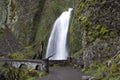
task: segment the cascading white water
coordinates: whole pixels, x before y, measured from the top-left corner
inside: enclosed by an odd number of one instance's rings
[[[53,60],[66,60],[68,56],[68,52],[66,46],[67,39],[67,35],[69,24],[70,16],[72,9],[73,8],[69,8],[68,11],[63,12],[60,16],[55,22],[50,36],[49,38],[46,54],[46,58],[51,57],[48,59]]]

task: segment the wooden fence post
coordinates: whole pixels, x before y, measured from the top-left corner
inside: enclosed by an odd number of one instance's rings
[[[49,71],[49,59],[48,58],[44,60],[45,62],[45,66],[47,74]]]

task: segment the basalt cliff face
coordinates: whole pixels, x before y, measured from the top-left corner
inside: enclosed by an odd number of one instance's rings
[[[1,0],[1,5],[0,3],[1,10],[0,12],[2,16],[1,17],[0,23],[1,27],[4,27],[5,24],[8,25],[11,30],[15,35],[16,39],[18,39],[21,43],[25,43],[26,45],[31,43],[33,42],[35,37],[34,37],[37,30],[38,23],[39,23],[43,7],[44,7],[44,4],[45,0],[44,1],[42,0],[33,0],[35,1],[29,0],[23,0],[25,1],[19,0]]]
[[[7,38],[3,39],[4,33],[7,31],[4,31],[6,27],[5,25],[7,25],[10,31],[14,36],[15,43],[12,43],[18,45],[19,45],[25,48],[24,55],[26,52],[33,53],[33,49],[35,52],[41,52],[45,54],[48,40],[54,22],[59,15],[70,7],[74,8],[73,9],[72,16],[71,18],[68,36],[68,48],[70,56],[74,58],[73,61],[74,66],[78,66],[82,64],[92,72],[91,70],[96,68],[98,71],[99,67],[98,66],[96,67],[95,65],[99,65],[103,68],[99,70],[105,74],[101,76],[105,76],[110,72],[109,76],[111,76],[113,72],[115,72],[120,69],[118,68],[120,65],[120,54],[119,56],[120,50],[120,1],[118,0],[0,0],[0,42],[1,40],[2,45],[8,45],[9,41],[14,42],[9,39],[8,38],[8,43],[2,43],[2,42]],[[20,51],[18,46],[17,45],[17,49],[13,44],[13,48],[12,46],[8,46],[7,51],[5,50],[1,51],[0,55],[2,52],[7,53],[12,53],[17,51],[15,50]],[[107,66],[111,69],[106,71],[105,70],[106,66],[104,65],[105,64],[107,64]],[[103,61],[104,64],[100,64],[102,63]]]
[[[114,73],[117,74],[119,73],[116,71],[120,71],[120,56],[119,58],[120,54],[120,22],[119,24],[120,18],[120,9],[119,11],[120,6],[120,2],[119,0],[113,1],[115,0],[80,0],[75,2],[75,8],[73,13],[73,17],[71,21],[70,30],[70,36],[69,41],[71,49],[71,55],[75,56],[76,58],[75,61],[78,61],[78,66],[82,64],[79,62],[83,61],[84,67],[88,69],[87,71],[90,72],[96,77],[95,80],[98,79],[107,79],[107,80],[111,79],[115,80],[116,79],[120,79],[118,76],[119,75],[114,75]],[[78,55],[82,54],[81,55],[81,56]],[[76,57],[77,55],[79,57]],[[95,72],[96,71],[98,72]]]
[[[117,1],[112,0],[106,1],[108,0],[102,1],[104,0],[97,0],[99,1],[93,0],[89,0],[91,1],[85,0],[81,0],[77,2],[79,3],[78,4],[74,10],[73,18],[71,22],[70,31],[70,42],[71,46],[70,46],[73,53],[76,53],[76,55],[80,53],[83,53],[83,58],[85,66],[87,66],[91,64],[95,60],[102,60],[110,58],[111,56],[115,56],[118,52],[119,54],[120,46],[120,27],[119,28],[120,24],[119,22],[120,20],[120,9],[119,11],[120,6],[120,4],[119,6],[120,1],[116,0]]]
[[[1,0],[0,3],[0,16],[1,14],[0,23],[0,30],[1,34],[0,32],[1,48],[2,48],[0,52],[2,53],[0,54],[5,53],[6,53],[6,54],[15,52],[20,51],[17,47],[16,49],[17,44],[18,45],[22,47],[28,46],[28,45],[33,43],[35,39],[36,34],[41,15],[45,0],[33,0],[35,1],[29,0],[16,0],[18,1],[14,0]],[[6,49],[3,48],[6,46]],[[16,45],[16,46],[12,46],[12,45]],[[7,41],[7,42],[5,41],[6,39]],[[14,36],[14,40],[13,38]],[[10,35],[11,34],[13,35]],[[9,39],[10,38],[12,39]],[[18,43],[15,43],[16,42]]]

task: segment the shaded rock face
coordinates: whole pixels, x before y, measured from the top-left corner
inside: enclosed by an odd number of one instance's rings
[[[1,49],[0,50],[1,55],[15,52],[20,50],[22,48],[19,46],[22,45],[27,45],[34,42],[36,33],[38,26],[39,20],[40,22],[40,17],[44,4],[45,0],[23,0],[25,1],[19,0],[1,0],[0,3],[0,15],[1,13],[0,20],[0,42],[1,40],[0,45]],[[19,45],[18,42],[19,43],[21,44]],[[8,27],[5,26],[7,25]]]
[[[22,49],[21,45],[17,42],[14,35],[10,29],[6,26],[7,27],[3,30],[4,32],[3,33],[3,37],[0,43],[0,56],[3,56],[6,57],[4,56],[10,53],[16,52],[22,50]]]
[[[28,44],[33,41],[34,41],[35,32],[36,32],[38,26],[37,26],[40,19],[40,17],[44,4],[45,0],[23,0],[25,1],[17,0],[18,1],[14,0],[1,0],[0,9],[0,14],[2,15],[1,18],[0,23],[0,27],[2,27],[6,24],[9,24],[10,25],[10,29],[12,30],[15,35],[17,39],[23,43],[28,43]]]
[[[85,67],[89,67],[94,61],[103,61],[113,56],[119,51],[120,45],[119,40],[120,42],[120,36],[119,38],[120,32],[120,27],[119,29],[120,22],[119,24],[120,18],[120,14],[119,16],[120,10],[119,11],[120,5],[120,1],[118,0],[114,1],[114,0],[80,0],[78,1],[79,5],[77,6],[75,6],[77,11],[78,12],[74,12],[74,15],[73,20],[76,20],[71,23],[70,32],[70,45],[76,42],[78,43],[74,46],[72,46],[72,50],[75,52],[79,51],[82,47],[83,49],[83,57],[84,65]],[[78,24],[79,24],[79,26],[75,26]],[[80,36],[78,35],[79,33],[80,35]],[[74,38],[75,37],[77,38]],[[79,50],[76,50],[77,49]]]
[[[83,60],[84,60],[85,67],[87,67],[95,61],[103,61],[115,56],[115,54],[117,54],[119,52],[120,48],[120,37],[118,37],[114,39],[101,40],[99,39],[96,40],[85,48],[83,56]]]
[[[21,1],[22,0],[17,0],[16,2],[16,6],[18,19],[16,23],[15,24],[15,32],[14,32],[18,40],[22,42],[22,43],[26,43],[29,44],[33,42],[34,42],[36,33],[40,19],[41,15],[45,0],[33,0],[35,1],[31,0],[27,0]]]

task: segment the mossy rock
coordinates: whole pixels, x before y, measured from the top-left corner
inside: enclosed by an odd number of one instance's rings
[[[13,54],[8,54],[8,57],[11,59],[25,59],[25,56],[23,54],[15,53],[11,53]]]
[[[75,57],[76,57],[80,56],[83,52],[83,49],[80,49],[78,52],[74,53],[70,56]]]
[[[32,46],[27,46],[29,47],[25,47],[21,52],[12,53],[8,54],[8,57],[12,59],[32,59],[33,58],[35,53],[34,52]]]

